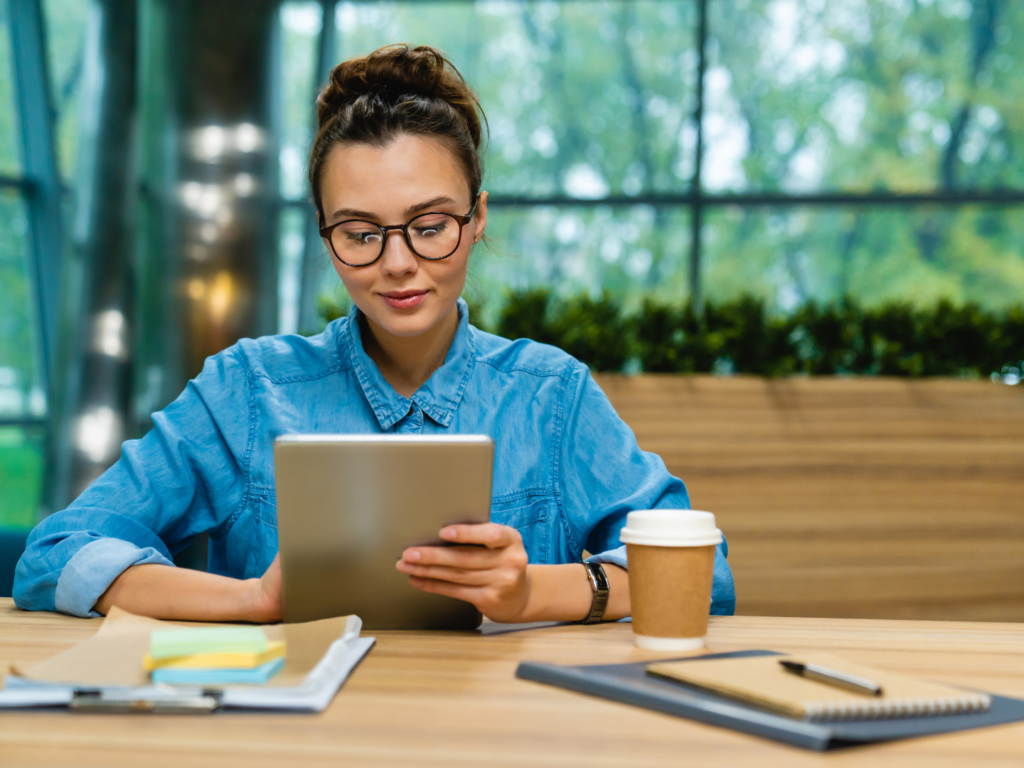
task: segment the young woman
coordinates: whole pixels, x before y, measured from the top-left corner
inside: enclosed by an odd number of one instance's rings
[[[281,606],[272,448],[275,436],[290,433],[488,433],[497,446],[490,524],[447,526],[440,537],[459,546],[410,548],[396,565],[415,588],[465,600],[496,621],[581,620],[589,616],[594,597],[582,551],[604,567],[610,586],[605,620],[630,615],[626,556],[618,536],[628,510],[689,507],[686,489],[655,454],[644,453],[583,365],[554,347],[493,337],[471,326],[461,294],[473,245],[482,240],[487,222],[487,193],[481,190],[481,124],[478,101],[454,67],[435,49],[393,46],[337,66],[317,103],[319,128],[310,157],[310,186],[332,262],[354,303],[353,311],[317,336],[246,339],[207,360],[202,372],[169,407],[153,416],[154,427],[142,440],[125,442],[120,460],[65,510],[39,523],[17,568],[14,596],[19,607],[96,617],[116,605],[131,612],[163,618],[268,622],[281,618]],[[171,556],[204,530],[210,537],[209,573],[174,568]],[[724,543],[717,553],[711,613],[733,613],[734,591]]]

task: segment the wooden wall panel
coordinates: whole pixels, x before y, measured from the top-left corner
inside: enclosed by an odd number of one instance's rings
[[[738,613],[750,615],[1024,621],[1024,389],[976,381],[831,378],[759,379],[646,375],[637,377],[599,376],[599,382],[644,449],[661,454],[671,472],[686,480],[694,508],[714,511],[730,543],[730,559],[737,582]]]

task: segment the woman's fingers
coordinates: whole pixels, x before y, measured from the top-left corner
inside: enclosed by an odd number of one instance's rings
[[[458,568],[483,569],[494,567],[500,560],[502,556],[502,550],[492,550],[481,547],[471,547],[456,546],[452,547],[421,547],[411,548],[402,553],[402,561],[414,565],[434,565]]]
[[[440,532],[441,539],[455,543],[481,545],[490,549],[496,549],[512,546],[522,541],[521,535],[515,528],[494,523],[481,524],[453,525],[443,528]]]
[[[457,584],[476,586],[486,585],[494,580],[493,574],[488,570],[465,569],[442,566],[424,565],[414,565],[400,560],[397,569],[408,575],[420,578],[449,582]]]
[[[449,525],[439,532],[442,538],[457,545],[449,547],[415,547],[406,550],[396,566],[399,571],[409,575],[409,584],[420,591],[444,595],[472,603],[487,617],[501,621],[515,621],[522,615],[529,598],[528,558],[519,532],[513,528],[497,524]]]

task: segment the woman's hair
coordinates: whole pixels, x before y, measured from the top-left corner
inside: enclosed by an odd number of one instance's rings
[[[365,144],[384,146],[403,134],[434,138],[444,143],[464,170],[472,202],[478,195],[482,179],[481,146],[483,129],[480,102],[457,69],[435,48],[424,46],[411,48],[403,43],[384,47],[364,57],[348,60],[333,68],[327,85],[317,99],[318,128],[310,154],[309,179],[313,200],[323,222],[323,212],[320,182],[324,161],[330,150],[337,144]]]

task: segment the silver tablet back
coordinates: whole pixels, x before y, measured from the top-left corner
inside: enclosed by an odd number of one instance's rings
[[[284,621],[301,622],[348,614],[359,614],[366,629],[472,629],[480,623],[480,615],[470,603],[415,590],[395,567],[403,550],[411,545],[442,544],[437,532],[446,524],[489,521],[494,442],[487,436],[321,435],[288,435],[275,440],[275,466],[279,544],[281,556]]]

